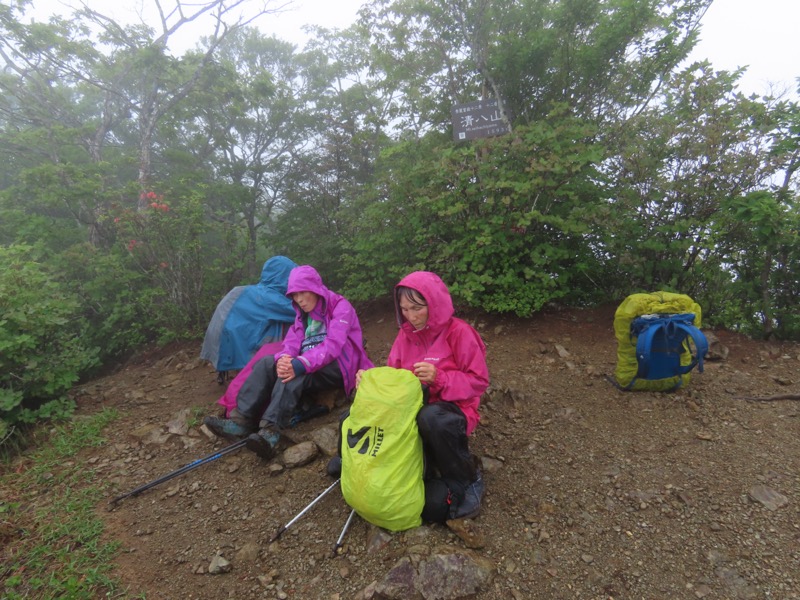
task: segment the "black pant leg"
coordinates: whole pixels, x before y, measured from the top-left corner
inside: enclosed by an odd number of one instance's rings
[[[423,406],[417,416],[417,421],[427,460],[438,470],[441,478],[467,485],[473,481],[477,475],[474,461],[468,447],[468,440],[466,432],[466,418],[460,408],[453,403],[441,401]]]
[[[331,389],[343,388],[344,383],[338,361],[334,361],[321,369],[312,373],[307,373],[295,378],[287,383],[277,379],[272,390],[271,398],[262,418],[261,426],[276,426],[280,428],[287,428],[299,405],[301,397],[305,392],[314,392]]]
[[[268,404],[277,379],[274,356],[266,356],[254,364],[251,372],[239,390],[236,400],[236,407],[231,414],[231,418],[238,421],[244,420],[251,424],[255,425],[261,418]]]

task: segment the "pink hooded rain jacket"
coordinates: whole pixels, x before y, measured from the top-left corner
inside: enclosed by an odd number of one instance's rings
[[[403,317],[395,295],[395,308],[400,329],[389,354],[387,366],[412,370],[416,362],[429,362],[437,368],[435,380],[430,387],[430,402],[446,401],[455,403],[467,418],[467,435],[471,434],[479,422],[478,409],[481,395],[485,392],[489,384],[485,345],[476,330],[466,322],[453,316],[454,310],[449,290],[439,276],[431,272],[417,271],[406,276],[396,285],[416,289],[425,299],[428,306],[428,321],[423,329],[417,330]]]
[[[319,296],[319,301],[309,315],[313,319],[324,323],[326,330],[326,340],[299,356],[300,348],[305,336],[304,312],[293,302],[296,313],[296,319],[284,338],[281,350],[274,355],[276,361],[283,355],[288,355],[301,361],[308,373],[312,373],[337,359],[344,381],[345,393],[349,394],[355,386],[355,374],[358,370],[371,368],[374,364],[369,360],[363,345],[362,331],[355,309],[344,297],[330,290],[324,285],[318,272],[312,266],[304,265],[295,268],[290,272],[286,295],[291,298],[292,293],[310,291]]]

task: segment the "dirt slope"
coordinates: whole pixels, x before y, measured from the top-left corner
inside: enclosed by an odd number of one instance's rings
[[[478,552],[494,564],[496,576],[475,598],[645,598],[800,598],[800,403],[789,399],[755,403],[738,397],[800,394],[800,348],[796,345],[765,344],[722,331],[714,332],[730,352],[726,360],[710,362],[686,389],[673,394],[621,393],[603,378],[614,371],[616,346],[612,328],[614,306],[600,309],[551,312],[528,320],[467,315],[486,339],[493,385],[481,408],[482,422],[470,444],[486,465],[487,492],[483,512],[474,523],[486,544]],[[243,450],[120,503],[113,512],[99,505],[109,536],[123,541],[117,571],[132,593],[145,592],[147,599],[291,598],[348,599],[385,574],[410,546],[464,548],[464,542],[444,526],[391,535],[381,548],[367,547],[371,528],[357,517],[347,534],[343,554],[333,558],[330,553],[350,511],[336,488],[272,545],[268,539],[332,482],[325,474],[325,455],[305,467],[282,470]],[[216,413],[215,403],[222,391],[211,369],[196,360],[200,344],[141,357],[118,373],[82,387],[79,396],[82,412],[113,405],[122,413],[105,447],[81,457],[109,487],[109,499],[221,448],[193,427],[186,435],[163,434],[180,409],[195,406],[199,415]],[[396,330],[389,305],[379,303],[360,310],[371,357],[378,365],[385,359]],[[206,571],[217,553],[232,563],[232,571],[214,576]],[[337,418],[332,414],[301,425],[294,434],[299,438]],[[753,499],[775,491],[778,507]]]

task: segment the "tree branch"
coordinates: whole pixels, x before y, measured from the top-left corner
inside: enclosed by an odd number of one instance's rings
[[[751,401],[760,401],[767,402],[765,401],[788,400],[800,400],[800,394],[777,394],[779,395],[766,396],[762,397],[746,396],[735,396],[734,399],[737,399]]]

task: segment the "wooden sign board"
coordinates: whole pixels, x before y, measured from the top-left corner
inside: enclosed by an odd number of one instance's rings
[[[488,99],[460,105],[454,105],[451,109],[451,115],[453,130],[454,141],[462,141],[501,135],[508,133],[508,126],[502,121],[498,99]]]

